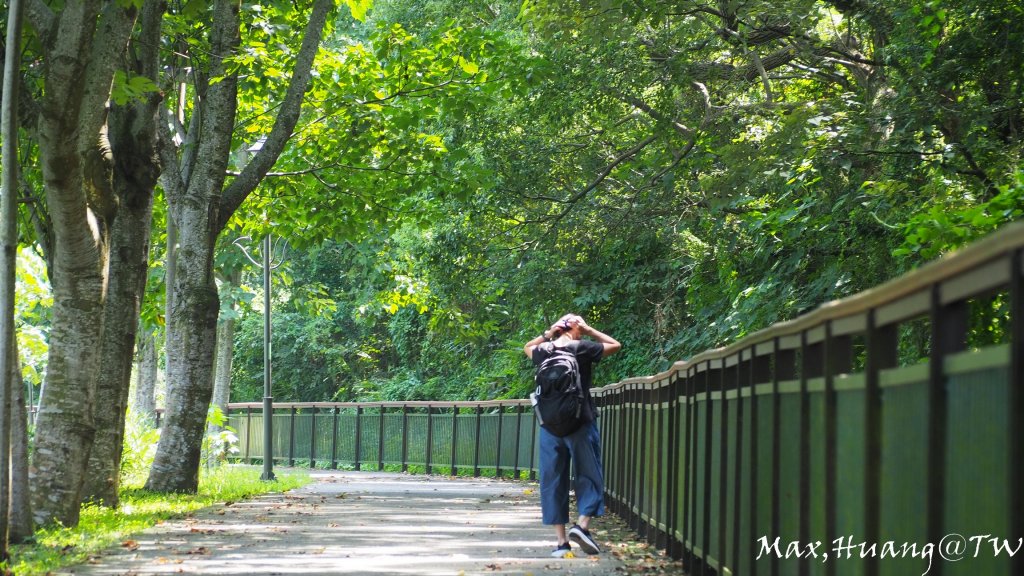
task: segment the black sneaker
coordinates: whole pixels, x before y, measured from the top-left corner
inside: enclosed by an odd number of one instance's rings
[[[586,553],[591,555],[600,553],[600,549],[598,545],[591,535],[588,530],[582,528],[578,525],[574,524],[569,531],[568,536],[570,540],[580,546]]]
[[[565,542],[557,546],[551,553],[551,557],[556,558],[562,558],[571,552],[571,546],[569,542]]]

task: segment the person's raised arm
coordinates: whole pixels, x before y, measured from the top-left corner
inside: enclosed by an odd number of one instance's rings
[[[564,330],[564,326],[557,322],[540,335],[527,342],[524,346],[524,352],[527,357],[532,359],[532,355],[535,348],[541,344],[559,337]]]
[[[602,356],[603,357],[613,354],[621,349],[621,343],[614,338],[588,325],[582,318],[578,317],[578,324],[582,332],[603,345],[604,349]]]

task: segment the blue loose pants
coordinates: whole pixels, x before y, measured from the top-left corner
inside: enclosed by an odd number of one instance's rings
[[[584,425],[573,434],[563,437],[555,436],[543,428],[539,429],[539,458],[542,519],[544,525],[567,524],[569,519],[570,464],[575,468],[575,489],[579,514],[589,516],[601,516],[604,512],[603,487],[603,472],[601,460],[600,435],[595,421]]]

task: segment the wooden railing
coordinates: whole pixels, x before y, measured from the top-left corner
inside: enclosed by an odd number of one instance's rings
[[[649,539],[684,560],[689,573],[776,574],[1024,574],[1024,548],[1011,558],[1024,534],[1022,424],[1024,420],[1024,294],[1022,290],[1023,225],[1019,222],[968,248],[875,289],[825,305],[792,321],[777,324],[721,349],[710,350],[654,376],[632,379],[595,391],[602,413],[607,491],[613,510]],[[925,334],[926,358],[900,366],[901,337]],[[989,318],[996,343],[979,347],[967,346],[971,323],[978,318]],[[957,534],[968,540],[962,561],[942,557],[940,547],[955,544]],[[1005,541],[1011,548],[996,550]]]

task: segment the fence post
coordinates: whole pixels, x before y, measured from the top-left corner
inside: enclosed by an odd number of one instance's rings
[[[626,484],[625,480],[626,474],[627,451],[625,442],[626,434],[626,411],[625,393],[626,389],[623,384],[615,388],[613,401],[615,406],[614,417],[614,435],[612,441],[614,448],[614,457],[610,460],[614,461],[614,475],[616,496],[615,503],[615,510],[621,517],[625,517],[625,506],[624,508]]]
[[[711,551],[710,540],[711,506],[712,508],[710,487],[712,478],[711,470],[713,415],[711,361],[707,359],[704,363],[705,422],[704,432],[703,485],[703,508],[701,548],[702,552],[701,573],[706,576],[712,572],[708,562]]]
[[[432,470],[431,460],[432,456],[432,407],[427,404],[427,425],[426,438],[425,473],[429,475]]]
[[[457,450],[458,428],[457,429],[459,409],[458,406],[453,406],[452,409],[453,412],[452,417],[451,458],[450,471],[452,477],[457,476]]]
[[[686,451],[686,464],[684,468],[684,488],[683,539],[686,562],[686,569],[693,573],[695,567],[696,557],[695,549],[696,545],[696,455],[697,437],[695,423],[696,404],[695,399],[696,390],[695,377],[695,367],[691,366],[687,368],[685,388],[686,394],[686,421],[685,442],[687,446]]]
[[[759,396],[757,392],[757,383],[769,383],[771,379],[771,355],[758,355],[757,344],[752,349],[751,367],[749,384],[751,396],[751,456],[750,476],[751,482],[750,491],[751,523],[749,537],[750,542],[755,542],[759,531],[759,485],[760,479],[759,462],[760,458],[759,445]],[[756,576],[758,565],[753,555],[750,559],[750,576]]]
[[[294,405],[290,408],[289,427],[289,446],[288,459],[290,468],[294,466],[295,435],[295,424],[297,409]]]
[[[402,434],[401,457],[401,466],[402,472],[408,472],[408,406],[404,404],[402,406]]]
[[[1018,249],[1014,251],[1010,260],[1011,271],[1009,286],[1010,312],[1011,325],[1010,330],[1010,379],[1008,383],[1009,437],[1008,446],[1009,478],[1008,487],[1019,487],[1024,480],[1024,399],[1024,279],[1022,275],[1024,264],[1024,252]],[[1024,534],[1024,495],[1018,488],[1010,488],[1009,528],[1011,536]],[[1015,554],[1010,561],[1010,574],[1024,574],[1024,554]]]
[[[781,491],[780,487],[781,481],[781,396],[779,390],[779,385],[782,380],[790,380],[796,376],[795,355],[794,350],[781,349],[780,338],[776,336],[773,340],[772,399],[772,440],[773,444],[772,481],[772,534],[779,537],[781,530],[781,512],[780,499]],[[771,576],[779,576],[779,559],[777,555],[771,555]]]
[[[251,426],[252,408],[250,407],[246,407],[246,440],[244,457],[248,465],[252,463],[250,451],[251,432],[252,430]]]
[[[473,476],[478,478],[480,475],[480,467],[479,463],[480,457],[481,435],[481,427],[482,413],[483,409],[481,405],[477,405],[475,409],[475,424],[474,447]]]
[[[362,438],[361,429],[361,417],[363,410],[363,406],[357,406],[355,416],[354,461],[354,467],[356,471],[361,470],[361,443]]]
[[[865,542],[878,542],[880,535],[881,473],[882,426],[880,376],[881,370],[895,366],[898,359],[898,334],[895,325],[876,326],[876,309],[870,309],[867,315],[866,343],[867,351],[865,374],[865,460],[864,464],[865,494],[864,504],[865,510]],[[877,576],[879,569],[877,558],[870,556],[864,559],[864,576]]]
[[[656,424],[654,428],[657,439],[658,452],[655,456],[655,472],[653,501],[655,537],[654,544],[659,548],[663,549],[667,548],[668,513],[666,484],[668,477],[669,434],[667,430],[670,408],[669,382],[664,379],[659,381],[655,396],[655,420]]]
[[[535,466],[536,452],[536,447],[539,431],[539,426],[533,425],[531,428],[530,442],[529,471],[530,469],[529,478],[531,481],[537,479],[537,470],[538,466]],[[607,471],[607,461],[603,460],[605,463],[605,468]],[[529,413],[533,414],[532,407]],[[604,443],[602,443],[602,447],[604,447]],[[607,485],[606,487],[606,493],[607,491]]]
[[[495,469],[495,478],[500,478],[501,476],[502,435],[503,427],[502,423],[503,407],[501,403],[499,403],[497,409],[497,433],[496,446]]]
[[[852,364],[852,351],[850,336],[833,337],[833,324],[831,320],[826,322],[822,353],[824,363],[823,370],[825,384],[824,395],[824,433],[825,455],[824,469],[825,483],[825,528],[826,542],[832,542],[838,537],[837,518],[837,447],[838,437],[837,420],[838,408],[835,387],[835,376],[850,371]],[[826,576],[832,576],[836,573],[835,562],[828,562],[825,567]]]
[[[727,358],[722,358],[717,377],[720,406],[719,440],[720,454],[718,483],[719,487],[719,524],[718,537],[719,541],[718,564],[717,574],[723,574],[727,566],[728,550],[727,526],[728,508],[728,458],[729,454],[728,437],[728,413],[729,415],[727,393],[731,386],[730,371],[727,367]],[[735,574],[735,568],[731,571]]]
[[[644,384],[636,383],[635,409],[637,416],[637,433],[633,439],[633,450],[636,455],[637,470],[634,496],[636,504],[636,511],[638,531],[640,537],[650,542],[650,522],[651,518],[649,512],[645,521],[644,516],[650,509],[645,505],[650,497],[647,493],[648,475],[648,466],[650,462],[648,428],[649,399],[650,389]]]
[[[667,540],[666,549],[670,557],[677,559],[682,559],[681,528],[679,509],[682,487],[680,483],[679,466],[681,448],[680,413],[681,408],[680,397],[680,379],[678,370],[673,370],[670,379],[668,390],[668,425],[667,466],[668,497],[666,524]]]
[[[944,521],[945,511],[945,488],[946,442],[948,414],[947,407],[948,402],[944,361],[946,355],[965,349],[967,333],[969,328],[969,309],[967,303],[962,301],[943,305],[941,284],[937,283],[932,286],[930,297],[931,344],[929,362],[928,413],[928,469],[932,471],[928,476],[927,533],[929,542],[940,542],[947,532]],[[935,576],[942,576],[944,570],[943,561],[936,564]]]
[[[316,452],[316,417],[317,409],[315,405],[311,409],[310,453],[310,459],[309,466],[311,469],[315,468]]]
[[[799,407],[800,412],[799,419],[799,499],[798,538],[800,542],[810,542],[810,507],[811,489],[810,474],[811,452],[810,425],[811,416],[810,407],[810,395],[808,387],[808,380],[813,370],[820,366],[821,359],[813,354],[809,345],[807,330],[801,330],[800,334]],[[799,576],[808,576],[810,567],[810,556],[799,558],[798,571]]]
[[[639,427],[636,408],[637,404],[637,395],[636,384],[632,382],[626,385],[625,390],[624,405],[626,417],[626,428],[623,446],[627,455],[624,461],[625,487],[623,503],[626,514],[625,518],[632,529],[639,530],[640,525],[638,509],[634,504],[637,500],[637,464],[639,456],[636,447]]]
[[[515,409],[516,419],[516,434],[514,454],[513,475],[514,479],[519,479],[520,474],[519,467],[522,420],[522,405],[518,404]]]
[[[337,469],[337,442],[338,430],[340,407],[334,406],[332,410],[332,426],[331,449],[331,469]]]
[[[378,444],[378,471],[384,471],[384,459],[385,437],[385,408],[383,402],[379,408]]]
[[[747,380],[745,372],[751,369],[751,363],[749,359],[744,363],[744,351],[752,353],[752,347],[737,352],[737,361],[731,388],[735,390],[736,400],[736,429],[735,433],[736,441],[733,469],[734,484],[733,497],[733,522],[731,571],[735,574],[739,572],[740,562],[742,505],[743,451],[743,423],[744,414],[743,383]]]

